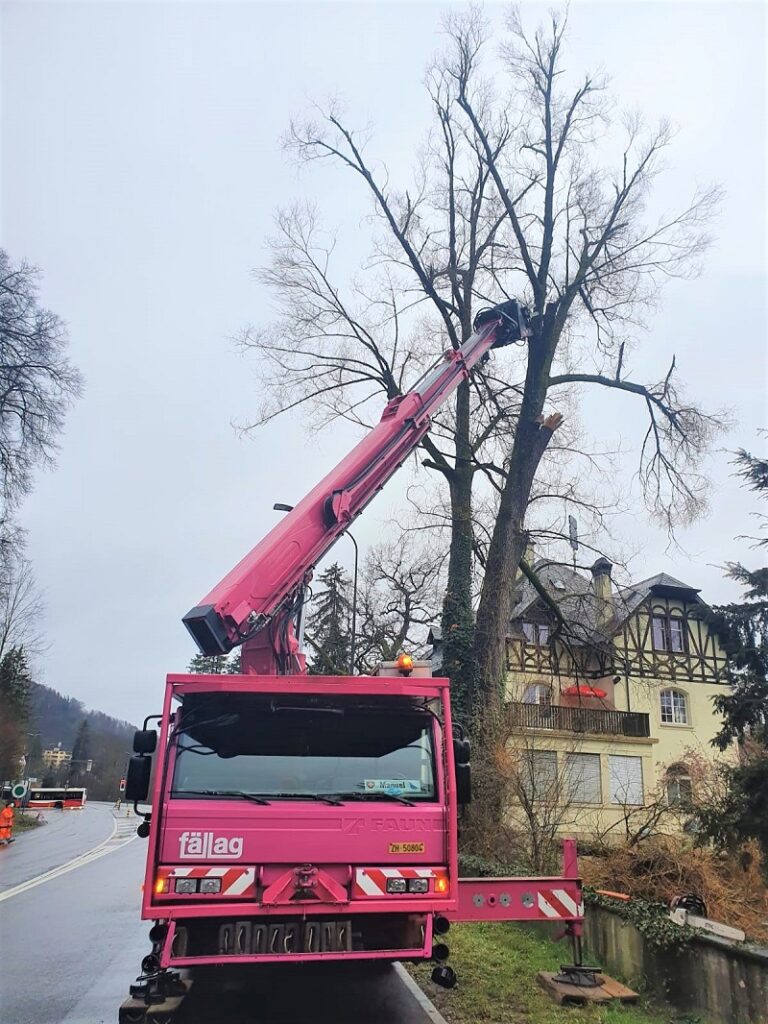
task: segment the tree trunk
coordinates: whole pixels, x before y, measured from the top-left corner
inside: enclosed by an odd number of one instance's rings
[[[472,605],[472,559],[473,555],[472,484],[473,476],[469,441],[470,394],[467,382],[458,386],[456,402],[456,456],[454,470],[450,479],[451,531],[447,584],[442,613],[443,661],[441,673],[451,679],[454,715],[468,724],[473,704],[474,662],[474,627]]]
[[[511,608],[512,590],[527,539],[524,527],[526,512],[536,471],[549,441],[561,418],[556,416],[547,421],[541,421],[551,363],[561,327],[556,317],[555,307],[550,305],[528,343],[528,362],[523,400],[511,453],[507,476],[500,499],[498,513],[488,553],[486,571],[476,620],[474,657],[477,675],[476,687],[480,705],[493,714],[501,707],[506,680],[506,640]]]

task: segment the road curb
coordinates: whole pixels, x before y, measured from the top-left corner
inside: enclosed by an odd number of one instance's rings
[[[405,967],[397,961],[394,965],[395,972],[403,985],[407,989],[427,1016],[432,1024],[449,1024],[446,1020],[429,999],[420,987],[410,975]]]

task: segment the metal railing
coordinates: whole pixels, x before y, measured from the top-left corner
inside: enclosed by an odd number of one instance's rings
[[[510,725],[514,727],[558,730],[572,732],[645,738],[650,736],[649,714],[642,713],[540,704],[511,702],[508,707]]]

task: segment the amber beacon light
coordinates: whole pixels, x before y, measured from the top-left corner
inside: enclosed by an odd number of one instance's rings
[[[402,653],[396,658],[395,665],[398,671],[403,675],[410,675],[414,667],[414,661],[412,656],[406,653]]]

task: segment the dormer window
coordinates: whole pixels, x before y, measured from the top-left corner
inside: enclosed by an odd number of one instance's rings
[[[666,614],[652,614],[652,639],[654,651],[677,653],[684,653],[687,648],[687,636],[684,619],[680,615]]]
[[[544,646],[548,645],[550,637],[550,625],[540,623],[522,622],[522,629],[527,643],[539,646]]]

